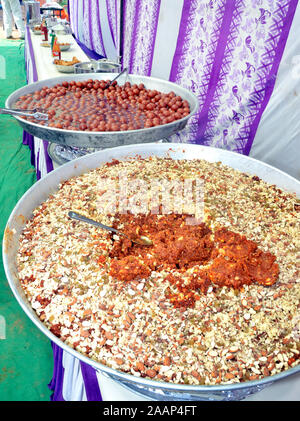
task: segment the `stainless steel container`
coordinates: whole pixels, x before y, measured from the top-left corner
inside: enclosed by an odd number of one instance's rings
[[[107,59],[102,59],[98,60],[91,60],[90,62],[86,62],[78,63],[74,66],[75,72],[76,74],[87,73],[117,73],[121,71],[121,64],[111,61]]]
[[[128,75],[123,74],[118,80],[120,86],[127,80],[133,84],[138,84],[142,83],[149,89],[154,89],[166,93],[172,91],[179,95],[190,103],[190,114],[182,119],[166,124],[154,127],[135,130],[108,132],[98,132],[76,131],[47,127],[39,124],[30,122],[18,117],[16,119],[25,131],[41,139],[55,143],[69,146],[95,148],[96,149],[113,147],[132,144],[153,142],[171,136],[184,128],[190,118],[198,110],[198,98],[193,93],[177,84],[161,79],[150,77],[130,74]],[[67,75],[44,80],[27,85],[13,92],[7,99],[5,105],[6,108],[13,108],[17,100],[23,95],[34,92],[41,89],[45,86],[51,87],[64,81],[77,81],[89,79],[98,80],[102,78],[98,73],[87,74]],[[112,80],[117,75],[114,73],[105,73],[105,80]]]
[[[284,190],[296,193],[300,198],[300,182],[292,177],[273,167],[249,157],[232,152],[204,146],[184,144],[147,143],[108,149],[91,154],[67,163],[50,173],[31,187],[18,202],[11,214],[6,226],[3,244],[3,261],[6,275],[13,294],[24,311],[37,327],[50,339],[60,347],[80,360],[92,366],[104,375],[109,377],[144,396],[160,400],[238,400],[257,392],[277,381],[300,372],[300,364],[281,373],[259,380],[224,385],[210,386],[198,386],[160,382],[135,376],[115,370],[97,362],[76,351],[50,332],[48,328],[40,321],[27,299],[17,277],[16,256],[20,234],[24,226],[26,220],[32,216],[32,211],[58,189],[60,183],[72,177],[77,176],[89,170],[94,169],[113,159],[124,160],[137,156],[146,157],[152,156],[167,157],[174,159],[205,159],[211,162],[221,162],[243,172],[258,176],[265,181],[275,185]]]

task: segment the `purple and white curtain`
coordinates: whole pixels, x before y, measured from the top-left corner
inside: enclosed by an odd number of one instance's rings
[[[277,73],[297,4],[297,0],[176,0],[124,0],[124,46],[123,65],[128,66],[130,72],[164,78],[187,88],[196,94],[200,105],[198,113],[192,118],[186,129],[171,138],[172,141],[195,143],[228,149],[242,153],[249,154],[260,119],[273,91]]]

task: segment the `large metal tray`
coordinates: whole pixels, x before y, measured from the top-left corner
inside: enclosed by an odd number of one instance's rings
[[[33,185],[18,202],[11,214],[6,226],[3,245],[3,261],[8,282],[15,297],[26,314],[45,335],[60,347],[80,360],[92,366],[103,374],[108,376],[146,395],[154,395],[161,399],[176,400],[236,400],[261,390],[268,385],[300,371],[300,365],[294,367],[279,374],[256,381],[252,381],[227,385],[209,386],[178,385],[141,378],[112,369],[89,358],[71,348],[50,332],[46,326],[39,319],[29,303],[17,277],[16,256],[19,238],[26,220],[32,216],[32,211],[58,189],[58,185],[63,181],[86,172],[114,159],[123,160],[136,156],[147,157],[151,156],[168,157],[174,159],[205,159],[211,162],[221,162],[243,172],[258,176],[267,182],[274,184],[287,191],[296,193],[300,198],[300,182],[276,168],[249,157],[232,152],[210,147],[189,144],[149,143],[106,149],[93,153],[69,162],[53,171]]]
[[[143,83],[146,88],[156,90],[165,93],[173,91],[189,102],[191,111],[189,115],[179,120],[166,124],[154,127],[135,130],[110,132],[98,132],[76,131],[48,127],[35,123],[30,122],[19,117],[15,117],[25,131],[39,138],[55,143],[70,146],[96,148],[107,148],[131,144],[154,142],[170,136],[182,130],[186,125],[189,119],[198,110],[198,99],[192,92],[174,83],[161,79],[151,77],[128,74],[130,75],[123,74],[117,82],[121,85],[127,80],[133,84],[138,84]],[[18,99],[22,96],[41,89],[45,86],[51,87],[64,81],[95,79],[112,80],[117,75],[114,73],[106,73],[102,75],[98,73],[67,75],[39,81],[25,86],[13,92],[7,99],[5,105],[6,108],[12,108]]]

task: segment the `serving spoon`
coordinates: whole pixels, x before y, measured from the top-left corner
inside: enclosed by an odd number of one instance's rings
[[[150,246],[153,244],[152,239],[151,241],[148,237],[144,236],[137,237],[133,239],[119,230],[109,226],[107,226],[99,222],[72,211],[71,210],[68,214],[69,217],[76,220],[83,222],[85,222],[109,231],[126,237],[131,241],[139,245]]]

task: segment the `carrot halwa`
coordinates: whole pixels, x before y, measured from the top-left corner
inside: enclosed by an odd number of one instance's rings
[[[126,161],[115,161],[62,183],[57,191],[36,209],[23,230],[17,259],[20,282],[34,310],[47,327],[65,343],[87,356],[108,366],[136,376],[180,384],[209,385],[235,383],[259,379],[279,373],[298,364],[300,331],[299,322],[299,249],[299,201],[295,195],[283,191],[261,180],[223,165],[202,160],[175,160],[154,157],[145,159],[137,158]],[[151,183],[154,179],[169,180],[204,179],[204,219],[196,224],[188,224],[187,219],[190,215],[182,213],[124,213],[108,211],[99,213],[99,204],[110,191],[103,181],[109,179],[120,183],[119,175],[126,172],[128,181],[138,179]],[[123,237],[112,234],[90,225],[69,219],[68,212],[72,210],[119,229],[131,237],[146,235],[152,240],[153,246],[140,246]]]

